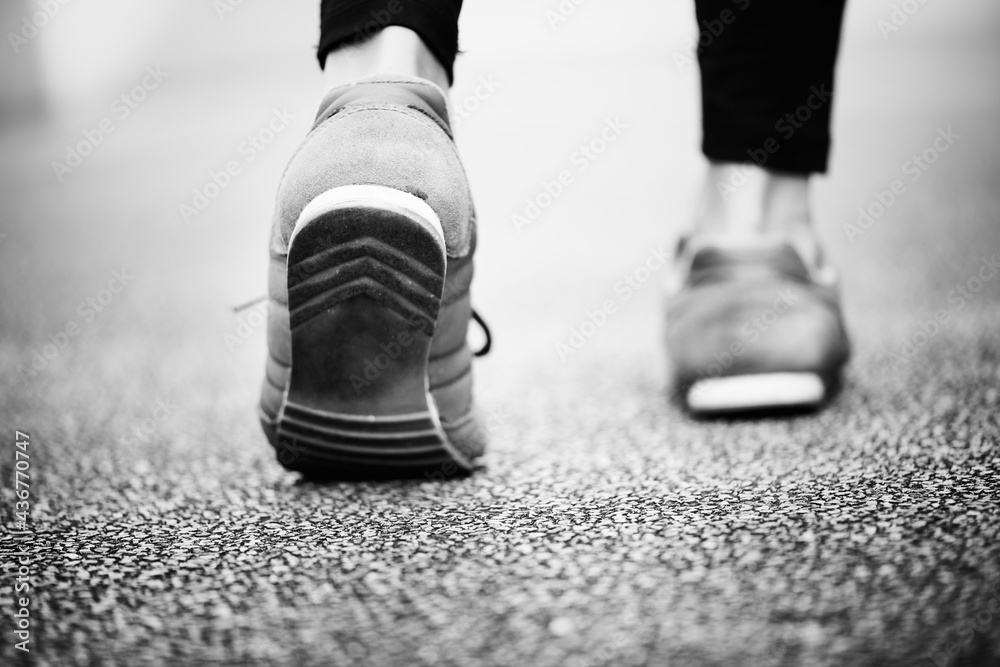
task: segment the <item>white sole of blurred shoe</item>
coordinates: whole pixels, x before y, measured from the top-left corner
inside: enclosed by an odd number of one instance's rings
[[[722,413],[794,407],[807,407],[820,405],[826,397],[826,387],[819,374],[804,372],[785,372],[781,373],[764,373],[700,379],[688,388],[686,398],[688,408],[695,413]]]

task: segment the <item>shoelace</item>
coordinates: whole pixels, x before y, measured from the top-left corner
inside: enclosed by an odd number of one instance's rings
[[[262,295],[242,304],[233,307],[232,310],[234,313],[238,313],[251,307],[267,299],[267,295]]]
[[[472,313],[472,319],[481,327],[486,339],[481,349],[474,353],[474,357],[481,357],[486,355],[490,352],[492,345],[492,336],[489,327],[481,316],[473,308]]]
[[[472,313],[472,318],[479,326],[483,332],[485,337],[485,342],[479,350],[472,354],[476,357],[482,357],[487,355],[490,351],[492,347],[492,335],[490,330],[484,319],[473,308]],[[242,304],[236,306],[232,309],[234,313],[238,313],[251,307],[267,299],[267,295],[263,295]]]

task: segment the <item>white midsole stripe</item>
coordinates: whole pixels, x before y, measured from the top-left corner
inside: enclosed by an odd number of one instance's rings
[[[433,232],[444,247],[444,232],[439,218],[427,202],[412,194],[389,187],[377,185],[348,185],[334,188],[324,192],[312,200],[301,212],[289,241],[290,246],[298,232],[307,222],[336,209],[360,205],[367,207],[389,210],[401,208],[413,214],[425,228]]]

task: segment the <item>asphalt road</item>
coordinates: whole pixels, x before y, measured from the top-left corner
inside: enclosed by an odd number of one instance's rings
[[[210,6],[166,10],[139,26],[149,38],[115,41],[112,14],[88,25],[98,45],[74,53],[44,40],[86,20],[89,10],[74,5],[34,42],[54,92],[44,113],[5,117],[0,134],[0,397],[4,583],[0,663],[50,665],[231,664],[346,665],[1000,665],[1000,273],[988,268],[1000,252],[999,11],[984,0],[926,4],[885,40],[876,22],[893,11],[888,1],[851,7],[840,70],[832,174],[816,182],[816,221],[842,279],[855,350],[843,391],[827,409],[814,414],[739,420],[693,421],[671,399],[662,342],[659,273],[626,296],[614,287],[672,239],[690,217],[699,173],[696,72],[686,63],[691,8],[647,1],[589,3],[552,29],[540,5],[519,0],[500,10],[470,5],[463,20],[464,50],[453,98],[462,118],[458,133],[483,222],[474,300],[495,331],[495,352],[476,366],[477,393],[493,440],[479,472],[462,479],[318,484],[304,482],[276,465],[253,414],[265,355],[264,333],[252,309],[235,316],[231,307],[264,293],[270,209],[279,172],[308,125],[321,89],[310,51],[315,41],[315,4],[243,5],[220,20]],[[30,434],[30,535],[13,538],[15,430]],[[16,568],[24,561],[30,586],[30,655],[14,648]],[[562,359],[556,347],[609,298],[617,311],[577,352]],[[572,183],[525,228],[511,222],[565,168]],[[52,166],[107,118],[115,128],[68,173]],[[623,129],[595,160],[574,158],[609,122]],[[229,161],[240,169],[201,209],[195,199]],[[282,130],[262,136],[272,117],[294,117]],[[149,66],[167,73],[138,92]],[[890,203],[884,194],[897,179],[904,188]],[[873,218],[856,230],[859,206]]]

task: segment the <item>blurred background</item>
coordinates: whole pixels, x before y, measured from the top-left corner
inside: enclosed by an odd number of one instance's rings
[[[946,448],[955,442],[993,443],[988,467],[995,481],[1000,375],[1000,275],[960,301],[953,293],[1000,251],[1000,5],[993,0],[871,0],[849,2],[837,78],[833,157],[829,176],[815,179],[815,214],[833,263],[841,269],[846,312],[856,345],[845,392],[828,411],[812,418],[741,425],[693,423],[668,401],[658,274],[575,354],[562,360],[555,349],[649,256],[650,248],[668,248],[691,218],[702,176],[694,15],[691,2],[589,0],[552,25],[557,0],[468,1],[462,16],[460,56],[452,96],[459,146],[473,185],[482,230],[473,301],[494,329],[494,353],[477,365],[477,392],[483,408],[502,416],[480,485],[510,483],[529,462],[533,473],[568,464],[567,480],[584,469],[634,464],[661,474],[753,478],[806,464],[802,442],[813,443],[808,465],[880,470],[902,460],[877,444],[936,442],[932,460],[963,458]],[[181,492],[188,504],[248,487],[287,488],[293,479],[274,465],[254,413],[266,350],[260,314],[232,308],[264,294],[271,209],[280,171],[308,129],[323,91],[314,51],[318,38],[317,0],[72,1],[5,0],[0,10],[5,39],[0,84],[0,412],[5,431],[30,430],[38,442],[37,520],[68,531],[80,520]],[[623,132],[530,225],[519,228],[513,221],[606,125],[617,118]],[[896,178],[908,187],[860,236],[847,231]],[[761,448],[736,472],[718,462],[719,449],[743,442]],[[949,318],[939,331],[920,338],[921,323],[944,308]],[[885,649],[899,639],[875,632],[859,645]],[[933,157],[915,181],[908,170],[915,154]],[[70,597],[53,596],[50,609],[79,609]],[[953,141],[941,152],[933,142],[950,128]],[[956,418],[959,436],[934,428]],[[588,478],[568,493],[585,495],[595,482]],[[217,176],[233,160],[239,171],[229,179]]]
[[[180,347],[247,377],[226,383],[225,393],[250,397],[264,346],[256,334],[231,355],[222,338],[238,325],[228,308],[264,293],[266,243],[276,182],[290,153],[307,130],[322,90],[315,58],[317,3],[191,2],[100,0],[51,5],[26,1],[4,3],[2,22],[9,30],[0,90],[3,157],[3,355],[4,371],[12,371],[77,314],[77,304],[104,289],[114,269],[126,268],[136,279],[62,351],[32,389],[64,373],[100,398],[117,390],[95,377],[70,373],[68,364],[95,363],[105,372],[117,363],[135,373],[186,375],[198,366]],[[702,172],[693,10],[688,2],[585,2],[553,25],[559,3],[507,2],[500,8],[471,2],[462,15],[462,48],[453,95],[460,144],[475,190],[484,237],[475,300],[496,326],[502,345],[530,367],[553,361],[554,343],[646,256],[650,245],[668,244],[689,221]],[[972,272],[977,253],[998,249],[996,165],[1000,7],[988,0],[917,3],[919,12],[893,17],[893,2],[850,3],[838,73],[832,176],[816,179],[816,217],[834,260],[843,269],[847,301],[863,355],[868,340],[911,326],[914,306],[936,310],[944,287]],[[908,159],[932,146],[939,129],[950,127],[962,138],[871,227],[850,242],[844,228],[898,177]],[[527,228],[512,221],[572,159],[578,148],[597,136],[610,118],[625,124],[621,137]],[[598,348],[641,323],[643,354],[659,358],[659,293],[648,288],[578,356],[601,358]],[[215,195],[211,177],[233,159],[241,171]],[[276,111],[292,118],[275,134],[267,128]],[[82,141],[86,156],[69,155]]]
[[[317,2],[128,2],[108,0],[50,5],[28,1],[4,3],[3,23],[9,30],[2,84],[3,292],[3,363],[7,378],[71,320],[82,319],[76,307],[105,288],[114,270],[124,268],[136,279],[90,322],[24,391],[52,383],[96,399],[113,396],[123,385],[97,378],[115,368],[162,383],[164,375],[187,379],[202,364],[223,364],[232,375],[218,391],[251,404],[264,347],[260,330],[232,351],[223,338],[240,324],[229,308],[265,293],[266,242],[277,179],[290,154],[307,130],[323,89],[313,53],[317,38]],[[690,219],[702,173],[693,10],[688,2],[583,3],[554,21],[559,4],[510,1],[499,8],[471,2],[462,15],[462,47],[453,94],[458,140],[474,185],[483,237],[475,301],[498,330],[500,359],[508,349],[526,369],[549,363],[564,367],[553,348],[643,260],[651,246],[669,245]],[[815,179],[818,226],[844,276],[847,307],[863,355],[911,328],[917,307],[935,311],[955,282],[972,274],[980,254],[1000,249],[996,192],[1000,6],[986,0],[915,4],[919,12],[894,16],[891,2],[850,3],[837,82],[834,156],[829,177]],[[647,288],[577,356],[593,361],[620,348],[620,332],[634,331],[643,356],[659,360],[659,290]],[[844,229],[899,177],[910,157],[932,147],[939,130],[950,126],[960,138],[860,237]],[[575,172],[574,183],[526,228],[513,220],[566,167]],[[626,129],[582,172],[572,157],[614,118]],[[995,306],[993,284],[959,318]],[[232,160],[241,171],[217,189],[211,178]],[[95,364],[91,373],[71,372],[72,364]],[[663,364],[647,366],[659,383]]]

